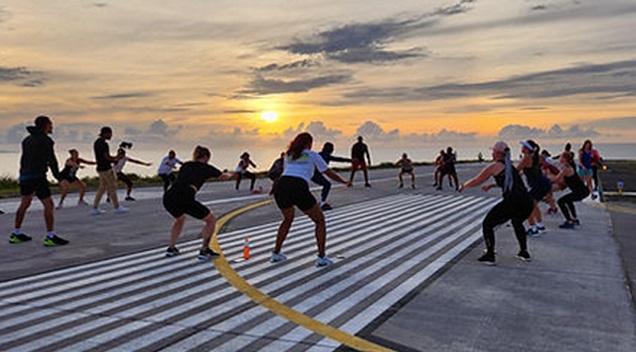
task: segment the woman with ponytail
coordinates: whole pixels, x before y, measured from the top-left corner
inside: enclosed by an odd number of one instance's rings
[[[209,243],[214,232],[216,224],[216,217],[207,207],[196,200],[195,196],[207,179],[212,178],[228,179],[234,175],[227,173],[223,173],[218,169],[208,163],[211,157],[209,149],[202,146],[196,146],[193,155],[193,160],[182,164],[177,177],[173,184],[163,196],[163,204],[165,208],[175,219],[171,228],[170,240],[165,255],[171,257],[181,254],[175,245],[184,226],[186,214],[205,222],[202,232],[202,245],[198,256],[199,260],[207,260],[219,256],[209,248]]]
[[[492,154],[493,162],[484,168],[478,175],[462,184],[459,188],[460,192],[467,188],[479,186],[493,176],[495,183],[482,186],[483,191],[487,191],[491,188],[497,186],[502,188],[503,200],[494,206],[487,214],[482,223],[483,234],[486,245],[486,252],[477,260],[488,265],[495,265],[495,243],[494,228],[499,225],[511,220],[520,249],[516,257],[524,262],[530,260],[530,256],[527,250],[527,239],[523,223],[533,210],[533,202],[524,185],[519,174],[510,160],[510,149],[505,142],[499,141],[492,148]]]
[[[577,174],[575,170],[576,166],[571,153],[564,152],[559,156],[559,161],[562,167],[561,171],[556,177],[555,182],[564,184],[572,191],[558,199],[558,204],[560,209],[566,220],[562,225],[559,225],[560,228],[573,229],[580,223],[577,217],[576,209],[574,203],[583,200],[591,194],[589,190]]]
[[[310,191],[308,183],[313,175],[315,170],[326,175],[332,179],[350,187],[351,184],[330,169],[322,157],[317,153],[311,150],[313,139],[309,133],[303,132],[294,138],[287,149],[284,161],[284,170],[274,189],[275,201],[283,216],[283,220],[278,229],[275,246],[271,258],[272,263],[280,262],[287,259],[281,250],[284,242],[288,234],[294,218],[294,206],[296,206],[308,216],[315,224],[315,235],[318,251],[316,262],[317,267],[327,266],[333,263],[326,255],[326,225],[324,215],[316,200]]]
[[[525,175],[527,183],[530,188],[529,193],[532,197],[534,206],[532,212],[528,218],[528,222],[530,226],[527,232],[527,236],[538,236],[539,230],[544,231],[545,227],[542,221],[541,211],[538,206],[539,202],[550,194],[552,187],[552,183],[543,173],[541,169],[541,158],[539,145],[533,140],[521,141],[522,149],[521,149],[523,156],[517,167],[519,171]],[[554,207],[553,200],[551,206]]]

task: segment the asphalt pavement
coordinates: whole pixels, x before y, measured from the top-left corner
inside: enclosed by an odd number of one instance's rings
[[[636,351],[636,311],[633,298],[636,242],[633,233],[636,217],[632,203],[620,204],[608,208],[603,205],[585,202],[577,204],[582,225],[574,230],[558,229],[563,220],[559,214],[544,217],[548,230],[539,237],[529,239],[530,263],[516,260],[517,245],[511,227],[503,226],[497,230],[497,267],[482,266],[475,260],[482,253],[483,243],[477,240],[437,267],[431,275],[414,285],[358,330],[355,335],[378,346],[398,351]],[[136,202],[123,202],[132,210],[126,214],[115,214],[108,204],[102,206],[108,213],[92,217],[84,206],[71,206],[76,199],[72,194],[67,201],[68,207],[56,211],[56,228],[59,235],[72,241],[67,247],[46,248],[41,244],[44,236],[42,214],[36,203],[28,213],[23,230],[35,238],[31,243],[0,245],[0,284],[7,285],[39,275],[43,277],[59,275],[59,271],[129,255],[161,257],[166,245],[171,220],[159,202],[160,188],[135,188]],[[432,167],[417,167],[417,189],[397,189],[396,170],[375,170],[371,172],[371,188],[362,187],[361,175],[357,174],[355,187],[348,189],[336,187],[329,198],[332,206],[352,212],[341,222],[356,225],[367,207],[381,207],[386,202],[385,212],[390,210],[389,202],[410,202],[415,196],[423,202],[433,202],[462,197],[485,199],[481,209],[471,212],[485,211],[499,194],[493,190],[488,195],[477,188],[458,195],[446,183],[442,192],[432,189]],[[245,189],[236,192],[230,182],[207,183],[199,196],[219,217],[250,204],[267,199],[268,180],[257,180],[265,193],[253,195]],[[281,216],[270,202],[235,216],[224,227],[221,233],[241,233],[277,221]],[[321,339],[304,338],[302,345],[290,345],[289,350],[343,350],[351,350],[352,346],[324,343]],[[8,235],[12,228],[16,200],[0,200],[0,208],[8,213],[0,215],[0,231]],[[469,217],[450,207],[438,222],[453,215],[457,226],[443,236],[461,232],[462,226],[471,226],[469,233],[478,233],[478,219],[466,225],[459,224],[461,217]],[[197,240],[202,223],[188,218],[181,243]],[[169,344],[157,344],[137,350],[170,350],[170,346],[195,346],[182,349],[205,350],[205,344],[188,345],[173,337]],[[481,165],[458,165],[460,182],[477,173]],[[0,309],[16,309],[24,303],[13,298],[0,300]],[[244,346],[239,350],[275,350],[262,342]],[[288,335],[268,333],[261,337],[283,343]],[[22,343],[8,334],[0,345],[18,346]],[[383,297],[377,297],[377,301],[364,301],[367,309],[379,304]],[[6,331],[11,331],[12,320],[5,320]],[[329,226],[341,226],[334,218]],[[105,346],[117,351],[111,344],[85,346]],[[381,215],[372,221],[385,221]],[[393,233],[387,225],[385,235]],[[41,346],[33,350],[48,350]],[[244,331],[233,331],[236,336]],[[394,265],[399,267],[399,257]]]

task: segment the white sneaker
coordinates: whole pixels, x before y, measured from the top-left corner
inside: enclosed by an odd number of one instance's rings
[[[284,261],[288,258],[282,253],[276,253],[272,252],[271,259],[271,263],[275,263],[283,261]]]
[[[93,215],[100,215],[106,212],[105,210],[98,208],[92,208],[90,212],[92,216]]]
[[[126,213],[129,211],[129,208],[124,207],[120,205],[120,206],[115,209],[115,212],[119,214]]]
[[[333,264],[333,262],[330,258],[325,255],[324,257],[317,257],[316,262],[316,267],[324,267]]]

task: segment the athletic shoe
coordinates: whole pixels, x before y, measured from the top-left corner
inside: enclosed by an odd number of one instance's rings
[[[559,224],[559,228],[566,229],[574,229],[576,223],[567,221],[560,225]]]
[[[526,233],[527,236],[530,237],[534,237],[539,235],[539,233],[538,229],[534,228],[529,228]]]
[[[63,206],[64,205],[60,204],[54,209],[59,210],[63,208]]]
[[[436,190],[440,191],[443,189],[441,188],[443,187],[439,186],[435,188],[437,189]]]
[[[136,199],[130,196],[126,196],[125,199],[127,201],[135,201]]]
[[[399,184],[398,186],[398,190],[399,189],[403,188],[403,184]]]
[[[207,248],[203,250],[200,250],[198,256],[196,257],[200,260],[208,260],[219,257],[220,255],[217,253],[208,248]]]
[[[9,240],[10,243],[14,244],[26,242],[30,241],[33,239],[31,237],[23,233],[19,234],[17,234],[11,233]]]
[[[173,257],[181,254],[177,247],[169,247],[166,249],[165,256],[168,257]]]
[[[520,251],[519,252],[516,256],[516,258],[522,261],[531,261],[531,258],[528,252],[524,250]]]
[[[77,202],[78,206],[87,206],[89,205],[86,201],[82,200]]]
[[[413,183],[411,186],[412,189],[415,189],[416,187]]]
[[[495,256],[493,253],[489,253],[487,252],[478,258],[478,261],[486,265],[496,265]]]
[[[281,262],[287,260],[287,257],[282,253],[278,253],[272,252],[270,262],[273,263]]]
[[[324,267],[333,264],[333,262],[330,258],[325,255],[326,256],[321,257],[317,257],[316,262],[316,267]]]
[[[321,207],[321,208],[323,211],[332,210],[333,208],[330,204],[326,203],[324,203]]]
[[[574,225],[578,225],[576,226],[580,225],[580,221],[577,219],[575,220],[574,221]]]
[[[367,187],[371,187],[371,184],[369,183],[365,183],[365,185],[363,186]]]
[[[547,228],[543,225],[537,225],[537,230],[540,231],[545,231],[546,229]]]
[[[44,246],[51,247],[56,246],[60,246],[65,245],[69,243],[69,241],[61,238],[55,235],[53,237],[49,237],[47,236],[44,241]]]
[[[124,207],[120,205],[120,206],[115,209],[115,212],[119,214],[126,213],[129,211],[129,208]]]
[[[92,208],[90,212],[92,216],[93,215],[100,215],[106,212],[105,210],[98,208]]]

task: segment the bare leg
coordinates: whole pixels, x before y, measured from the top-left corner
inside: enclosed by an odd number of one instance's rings
[[[22,196],[20,205],[17,210],[16,213],[14,226],[16,229],[20,229],[24,220],[26,213],[27,209],[30,207],[32,200],[32,196],[30,195],[28,196]]]
[[[170,239],[169,246],[171,247],[175,247],[177,241],[184,226],[185,221],[186,219],[186,215],[184,214],[179,217],[175,219],[171,229]]]
[[[67,180],[62,180],[59,184],[60,188],[61,186],[60,194],[59,207],[62,207],[64,201],[66,197],[69,190],[69,184]]]
[[[277,235],[274,251],[274,253],[280,253],[284,242],[288,234],[293,221],[294,215],[294,207],[284,209],[280,209],[283,216],[283,220],[280,225],[278,230]]]
[[[74,183],[77,184],[77,185],[79,189],[79,202],[81,203],[85,200],[83,200],[86,190],[86,185],[80,180],[79,180]]]
[[[326,224],[324,214],[318,204],[315,204],[314,206],[305,212],[311,219],[315,224],[315,235],[318,251],[318,256],[323,257],[325,256],[326,240]]]
[[[54,205],[52,197],[48,197],[40,200],[44,207],[44,217],[47,231],[49,231],[50,232],[54,230]]]
[[[210,212],[203,220],[205,224],[202,230],[202,245],[201,249],[203,250],[209,248],[209,244],[212,236],[214,234],[216,223],[216,218],[214,213]]]

